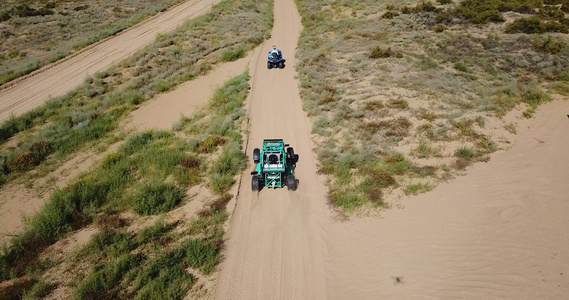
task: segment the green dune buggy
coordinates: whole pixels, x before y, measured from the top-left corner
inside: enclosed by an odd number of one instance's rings
[[[252,191],[258,191],[264,186],[270,188],[278,188],[287,186],[288,190],[296,191],[297,185],[294,174],[294,170],[299,157],[289,145],[284,143],[282,139],[267,139],[263,141],[262,149],[255,148],[253,152],[253,159],[256,166],[255,171],[251,172],[252,178]]]

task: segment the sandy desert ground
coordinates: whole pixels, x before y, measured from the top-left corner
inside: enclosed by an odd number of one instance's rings
[[[283,138],[301,156],[295,172],[298,183],[298,191],[264,189],[259,192],[251,192],[251,166],[243,172],[235,207],[230,220],[227,242],[214,291],[216,299],[567,299],[569,295],[569,234],[566,229],[569,225],[569,168],[569,134],[569,100],[558,99],[539,108],[533,119],[517,119],[518,133],[510,149],[492,154],[489,163],[480,163],[468,169],[466,174],[419,196],[397,199],[398,204],[374,217],[354,217],[349,220],[339,220],[327,204],[325,178],[317,174],[317,164],[310,133],[310,120],[303,111],[294,69],[297,40],[302,28],[299,15],[292,0],[275,1],[275,22],[271,39],[265,42],[251,57],[251,92],[247,104],[249,123],[246,151],[248,155],[266,138]],[[170,109],[166,116],[179,115],[187,106],[152,105],[166,99],[177,103],[187,95],[182,87],[149,103],[133,114],[130,127],[168,127],[158,119],[145,121],[161,114],[151,114],[163,108]],[[272,44],[276,44],[283,52],[288,63],[285,69],[266,70],[265,55]],[[201,85],[215,87],[215,71],[199,80]],[[243,71],[244,63],[234,65],[236,75]],[[194,91],[204,92],[196,86]]]

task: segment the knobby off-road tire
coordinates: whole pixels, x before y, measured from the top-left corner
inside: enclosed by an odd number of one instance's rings
[[[295,191],[297,188],[295,177],[293,174],[288,174],[287,177],[287,186],[288,190]]]
[[[272,69],[273,67],[273,65],[269,62],[267,62],[267,67],[268,69]]]
[[[287,151],[287,159],[293,160],[292,161],[292,163],[295,164],[298,162],[299,157],[298,155],[294,153],[294,151],[293,147],[288,147],[286,153]]]
[[[252,191],[259,191],[260,189],[260,183],[259,176],[257,175],[253,175],[252,178]]]
[[[253,152],[253,158],[255,164],[256,162],[256,164],[260,162],[260,150],[259,148],[255,148]]]

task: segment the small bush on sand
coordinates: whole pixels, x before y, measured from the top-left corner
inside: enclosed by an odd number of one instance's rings
[[[384,19],[393,19],[393,18],[398,16],[400,14],[395,11],[392,11],[390,10],[386,12],[379,18]]]
[[[456,157],[468,160],[471,160],[477,156],[476,151],[470,148],[466,147],[462,147],[458,149],[457,149],[454,154]]]
[[[412,184],[405,187],[404,192],[407,195],[416,195],[430,191],[434,187],[430,186],[432,185],[419,183],[420,184]]]
[[[391,57],[393,53],[392,52],[390,47],[383,49],[379,46],[375,46],[371,51],[369,57],[373,59],[386,58]]]
[[[128,254],[118,259],[117,263],[110,263],[99,270],[94,272],[81,283],[75,294],[76,299],[89,299],[112,298],[113,294],[108,294],[110,290],[118,286],[124,275],[129,271],[137,266],[140,262],[140,257]]]
[[[142,186],[137,193],[134,199],[133,207],[134,211],[142,215],[150,215],[164,213],[169,211],[176,207],[184,198],[184,191],[173,185],[153,182]]]
[[[238,47],[234,49],[229,49],[224,51],[221,56],[221,60],[227,62],[234,61],[245,56],[245,49],[242,47]]]

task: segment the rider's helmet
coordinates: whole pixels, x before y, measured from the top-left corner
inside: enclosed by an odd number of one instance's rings
[[[276,46],[274,44],[272,47],[272,50],[277,50]]]

